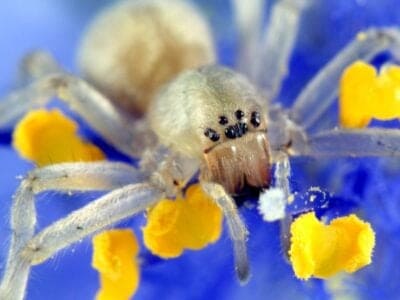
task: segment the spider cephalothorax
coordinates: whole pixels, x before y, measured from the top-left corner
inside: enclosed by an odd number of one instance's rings
[[[251,186],[258,187],[267,187],[270,181],[270,153],[267,135],[267,121],[266,108],[262,106],[263,98],[260,92],[246,79],[242,75],[221,66],[209,66],[185,72],[161,91],[150,108],[149,117],[152,128],[164,145],[200,161],[202,173],[201,177],[207,181],[214,181],[223,185],[229,193],[234,194],[240,192],[246,183]]]

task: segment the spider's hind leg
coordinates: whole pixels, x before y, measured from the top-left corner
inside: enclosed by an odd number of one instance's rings
[[[18,78],[21,84],[25,85],[30,83],[34,80],[49,74],[63,72],[63,70],[54,57],[48,52],[39,50],[27,53],[21,60],[19,68]]]
[[[26,86],[14,91],[0,99],[0,128],[4,128],[12,124],[15,120],[28,111],[32,109],[45,106],[53,97],[57,97],[67,103],[71,109],[81,116],[84,120],[108,142],[124,153],[132,156],[136,156],[142,152],[146,145],[151,147],[155,142],[155,138],[148,127],[146,122],[142,120],[133,120],[117,109],[111,101],[87,82],[75,76],[69,74],[61,70],[53,58],[48,54],[40,52],[36,52],[27,56],[23,63],[22,72],[22,78],[24,82],[29,82]],[[141,143],[137,143],[136,140],[141,140]]]

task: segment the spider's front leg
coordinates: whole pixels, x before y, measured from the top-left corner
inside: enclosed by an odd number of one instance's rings
[[[335,129],[321,132],[311,136],[303,143],[293,145],[293,152],[297,155],[303,155],[316,157],[327,156],[358,157],[373,156],[400,157],[400,133],[398,129],[374,128],[369,128],[367,129],[351,130],[339,129]]]
[[[400,31],[395,28],[373,29],[359,33],[355,39],[350,43],[315,76],[296,99],[288,114],[278,108],[272,117],[274,119],[278,134],[274,133],[273,139],[278,147],[287,149],[291,155],[304,156],[351,156],[355,157],[368,156],[400,156],[398,130],[382,129],[360,129],[356,130],[336,129],[322,131],[318,129],[319,121],[324,120],[324,127],[334,125],[334,114],[325,117],[325,114],[334,102],[338,94],[339,81],[345,69],[354,61],[359,59],[370,60],[383,51],[389,50],[395,59],[400,59]]]
[[[135,156],[143,150],[143,143],[147,141],[149,145],[153,143],[152,135],[145,124],[143,120],[134,120],[130,119],[117,109],[112,102],[92,86],[84,80],[69,74],[61,70],[49,54],[39,52],[28,56],[23,65],[23,80],[30,82],[28,85],[11,93],[0,100],[0,128],[6,127],[26,112],[35,108],[45,106],[53,97],[57,97],[67,103],[71,109],[77,113],[95,130],[105,139],[121,151],[131,156]],[[137,138],[142,139],[142,143],[133,143]]]
[[[310,0],[279,0],[274,6],[269,17],[269,21],[264,32],[261,31],[264,8],[264,1],[256,0],[249,1],[231,0],[235,11],[235,16],[239,34],[239,45],[238,68],[265,90],[268,101],[273,100],[279,91],[282,82],[288,71],[288,63],[297,37],[299,21],[302,13],[309,4]]]
[[[99,230],[103,229],[124,219],[144,211],[162,198],[163,192],[151,183],[140,183],[136,184],[130,184],[115,190],[103,196],[87,205],[83,208],[54,223],[50,226],[40,232],[28,242],[25,248],[21,251],[21,255],[33,265],[39,264],[45,261],[60,250]]]
[[[233,6],[236,26],[237,28],[239,41],[238,42],[238,52],[237,67],[239,70],[253,79],[255,75],[255,63],[258,52],[260,40],[260,34],[263,14],[265,7],[263,0],[251,0],[247,1],[235,0],[231,0],[231,5]]]
[[[241,219],[233,199],[226,191],[222,185],[211,182],[202,182],[202,186],[205,192],[213,199],[223,212],[228,226],[230,237],[233,243],[235,263],[235,268],[239,279],[242,284],[245,284],[248,280],[250,275],[246,244],[247,240],[248,232],[244,223]]]
[[[262,41],[260,57],[255,63],[256,68],[256,81],[266,92],[268,98],[271,101],[276,97],[280,90],[282,82],[288,73],[289,67],[289,62],[296,40],[298,34],[300,18],[303,12],[310,4],[311,0],[280,0],[272,9],[270,19]]]
[[[338,93],[338,87],[340,78],[344,70],[355,60],[370,60],[380,53],[386,50],[390,51],[396,59],[400,59],[400,31],[396,28],[390,28],[376,29],[372,29],[359,33],[355,39],[351,42],[324,67],[307,85],[296,99],[289,113],[290,118],[299,125],[306,130],[311,131],[327,110],[333,104]]]
[[[143,180],[143,175],[137,170],[127,165],[119,163],[101,162],[94,163],[68,163],[50,166],[32,171],[21,183],[14,197],[12,210],[11,225],[13,232],[7,263],[0,287],[0,299],[22,299],[24,294],[31,263],[31,259],[20,252],[26,246],[28,242],[34,235],[36,222],[35,195],[45,191],[53,190],[58,191],[82,191],[101,190],[105,191],[110,190],[135,182],[139,182]]]
[[[181,188],[175,183],[185,183],[196,171],[198,167],[193,161],[167,151],[162,147],[152,154],[159,160],[142,164],[140,171],[126,164],[106,162],[90,163],[68,163],[50,166],[35,170],[22,183],[15,196],[12,213],[12,222],[13,236],[5,273],[0,288],[0,299],[23,299],[31,265],[42,263],[62,249],[97,231],[143,211],[157,202],[165,195],[171,195]],[[47,190],[62,191],[101,191],[114,190],[101,197],[49,226],[34,236],[36,217],[34,201],[34,195]]]

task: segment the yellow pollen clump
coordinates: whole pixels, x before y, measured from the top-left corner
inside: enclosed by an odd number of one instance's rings
[[[127,229],[116,229],[103,232],[95,236],[92,241],[93,245],[93,250],[92,267],[100,273],[101,288],[96,295],[96,300],[129,300],[137,290],[140,276],[138,262],[136,257],[139,251],[139,246],[136,238],[132,231]]]
[[[23,119],[18,123],[13,133],[13,146],[23,158],[33,161],[40,167],[51,164],[65,162],[102,160],[106,157],[101,150],[94,145],[83,141],[77,134],[78,126],[74,121],[68,118],[56,109],[49,111],[40,109],[27,113]]]
[[[361,61],[356,61],[344,71],[341,79],[339,91],[339,115],[341,126],[347,128],[362,128],[368,126],[372,119],[385,120],[395,119],[400,117],[400,67],[393,65],[382,68],[379,75],[374,67]]]
[[[291,226],[291,246],[289,252],[290,259],[296,276],[301,279],[309,279],[311,276],[326,279],[342,271],[352,273],[365,266],[371,263],[372,254],[375,243],[375,234],[369,223],[363,221],[353,214],[348,216],[335,219],[328,225],[324,224],[317,219],[314,213],[308,213],[301,216],[294,221]]]
[[[198,184],[189,187],[184,198],[179,197],[174,200],[163,199],[150,210],[146,226],[143,228],[144,244],[152,253],[164,258],[171,258],[179,256],[186,249],[198,250],[203,248],[210,243],[217,241],[221,235],[223,215],[219,207],[206,195]]]

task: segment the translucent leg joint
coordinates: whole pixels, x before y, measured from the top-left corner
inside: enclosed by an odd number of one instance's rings
[[[234,201],[226,192],[224,188],[219,184],[208,182],[203,182],[202,185],[205,191],[216,203],[223,211],[228,226],[230,237],[233,243],[234,256],[235,260],[235,267],[238,278],[241,284],[245,284],[248,282],[250,275],[249,264],[248,260],[246,243],[248,235],[248,232],[245,225],[239,215]]]
[[[335,100],[338,92],[338,84],[341,76],[345,68],[357,59],[366,60],[370,60],[383,51],[388,50],[398,61],[400,58],[400,31],[396,28],[388,28],[376,29],[372,28],[364,32],[359,33],[353,41],[352,41],[338,54],[309,82],[296,99],[291,109],[290,118],[306,130],[310,130],[323,115]]]
[[[82,191],[95,190],[109,190],[121,187],[133,182],[141,181],[144,177],[139,171],[126,164],[107,162],[98,162],[94,163],[68,163],[56,165],[52,165],[44,168],[34,170],[22,181],[13,198],[11,225],[13,232],[7,261],[4,274],[0,286],[0,299],[7,299],[18,300],[24,297],[31,264],[38,253],[52,254],[43,249],[41,240],[37,241],[30,241],[34,235],[36,223],[35,195],[46,190],[65,191],[78,190]],[[79,231],[83,230],[78,225],[75,229]]]

